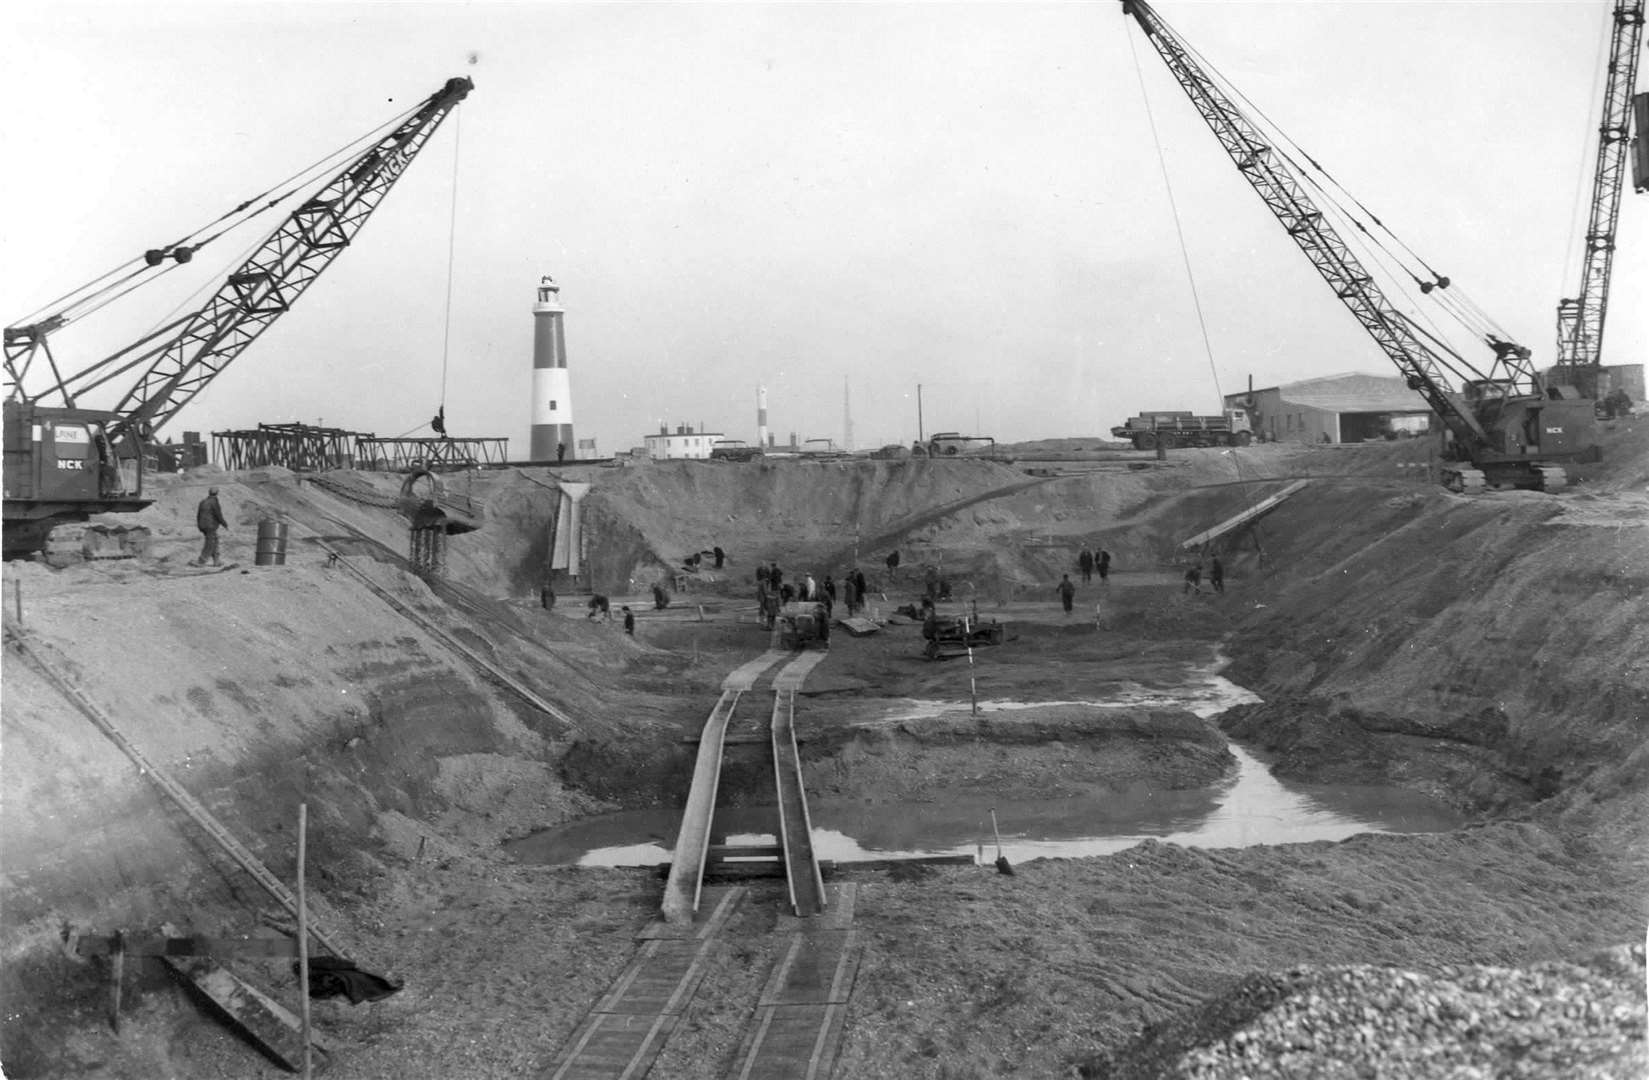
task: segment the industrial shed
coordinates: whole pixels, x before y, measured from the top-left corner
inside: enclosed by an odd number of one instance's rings
[[[1420,394],[1408,388],[1402,377],[1348,373],[1226,395],[1227,408],[1248,408],[1256,436],[1266,441],[1350,442],[1430,432],[1432,412]]]

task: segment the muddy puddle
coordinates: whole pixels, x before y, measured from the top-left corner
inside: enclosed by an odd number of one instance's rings
[[[919,802],[809,799],[816,851],[821,859],[847,862],[945,854],[997,855],[989,814],[995,808],[1004,854],[1011,860],[1102,855],[1126,849],[1147,838],[1209,848],[1340,840],[1363,832],[1438,832],[1460,827],[1464,818],[1450,807],[1412,791],[1393,787],[1286,783],[1275,779],[1262,761],[1234,743],[1230,746],[1239,766],[1234,777],[1199,791],[1141,787],[1094,797],[994,801],[973,793]],[[525,863],[614,867],[669,862],[679,823],[678,810],[633,810],[597,816],[511,842],[506,850]],[[1220,662],[1191,670],[1180,685],[1166,688],[1123,686],[1105,700],[1064,704],[1180,707],[1207,719],[1237,704],[1259,701],[1256,695],[1218,675]],[[773,844],[776,812],[772,807],[718,808],[712,831],[733,844]],[[970,708],[954,702],[907,701],[867,723],[902,723]],[[1061,702],[980,701],[980,714],[1009,712]]]
[[[1437,832],[1459,827],[1464,819],[1449,807],[1411,791],[1389,787],[1297,784],[1277,781],[1259,759],[1236,745],[1231,746],[1240,766],[1234,779],[1202,791],[1133,790],[1104,797],[992,802],[972,797],[915,803],[809,800],[819,858],[847,862],[946,854],[996,855],[989,814],[995,808],[1004,855],[1017,861],[1040,857],[1085,857],[1118,852],[1149,838],[1190,846],[1214,848],[1340,840],[1364,832]],[[653,865],[669,861],[680,816],[675,810],[644,810],[601,815],[508,844],[512,856],[528,863],[611,867]],[[733,844],[774,844],[775,809],[760,806],[717,809],[713,829]]]

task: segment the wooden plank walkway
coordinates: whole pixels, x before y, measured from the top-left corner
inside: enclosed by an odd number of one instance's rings
[[[826,904],[824,884],[812,841],[812,826],[802,779],[802,771],[794,731],[794,690],[775,690],[771,724],[771,741],[777,791],[778,828],[783,854],[791,906],[796,915],[815,915],[823,912]]]
[[[729,1076],[747,1080],[828,1080],[839,1049],[848,1004],[863,948],[851,926],[856,892],[852,883],[826,890],[814,851],[794,727],[794,698],[807,674],[829,654],[822,651],[765,654],[731,674],[701,736],[694,775],[662,903],[663,917],[640,932],[644,945],[574,1032],[547,1074],[547,1080],[638,1080],[647,1075],[703,979],[708,950],[745,890],[703,888],[703,872],[711,850],[711,824],[728,727],[740,696],[781,659],[787,661],[774,677],[775,698],[769,735],[779,796],[779,845],[715,850],[734,865],[771,852],[783,854],[789,886],[789,910],[780,916],[781,932],[789,933],[785,951],[764,988]]]
[[[690,922],[699,906],[704,866],[708,852],[711,825],[724,751],[723,737],[741,693],[737,690],[724,690],[703,730],[687,803],[683,815],[662,902],[663,915],[667,921],[682,924]]]
[[[757,679],[769,668],[793,655],[789,650],[769,649],[761,655],[737,668],[724,679],[721,689],[746,691],[753,688]]]
[[[812,928],[793,933],[785,956],[771,974],[729,1075],[730,1080],[826,1080],[831,1075],[843,1032],[845,1014],[863,950],[854,930]]]
[[[1180,546],[1182,550],[1189,550],[1209,542],[1240,526],[1260,517],[1309,484],[1310,480],[1297,480],[1270,496],[1219,524],[1184,541]]]
[[[773,689],[795,691],[800,689],[808,673],[828,657],[828,651],[809,649],[795,655],[793,659],[777,672],[773,679]]]
[[[709,914],[689,925],[653,922],[638,935],[644,942],[634,958],[572,1034],[547,1076],[548,1080],[635,1080],[646,1075],[702,980],[708,949],[746,893],[743,888],[708,890]]]

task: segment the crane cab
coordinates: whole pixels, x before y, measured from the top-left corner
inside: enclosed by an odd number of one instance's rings
[[[115,413],[75,408],[49,408],[8,401],[4,407],[4,456],[3,467],[5,530],[4,547],[7,558],[39,549],[53,525],[86,520],[92,513],[139,511],[153,502],[142,497],[143,466],[140,454],[122,457],[108,430],[118,418]]]

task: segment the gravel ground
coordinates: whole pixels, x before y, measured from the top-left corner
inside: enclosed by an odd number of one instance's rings
[[[1284,975],[1254,975],[1228,994],[1147,1032],[1133,1045],[1085,1071],[1088,1076],[1119,1080],[1151,1075],[1224,1080],[1294,1077],[1348,1078],[1387,1077],[1510,1078],[1640,1078],[1649,1075],[1649,1055],[1645,1046],[1645,952],[1643,946],[1625,946],[1595,955],[1584,964],[1550,963],[1521,968],[1479,966],[1449,967],[1431,975],[1389,967],[1357,966],[1295,969]]]

